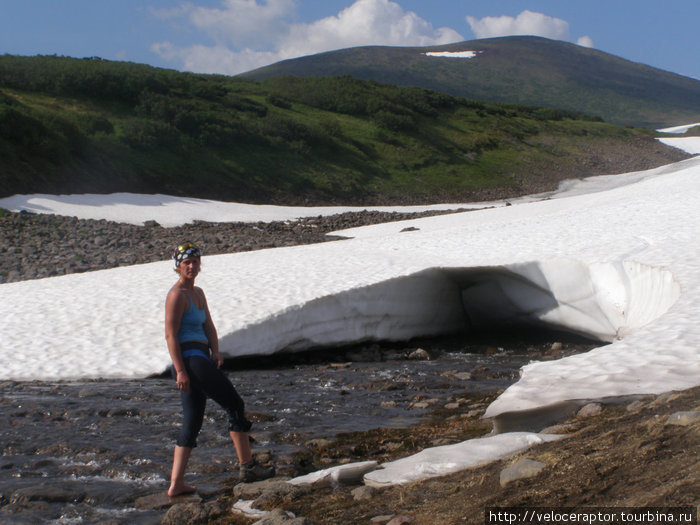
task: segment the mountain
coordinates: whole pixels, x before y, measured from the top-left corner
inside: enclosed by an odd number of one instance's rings
[[[661,145],[648,130],[616,126],[574,111],[468,100],[420,88],[403,87],[344,77],[305,78],[278,77],[260,81],[216,75],[200,75],[94,58],[79,59],[51,56],[23,57],[0,55],[0,196],[34,193],[159,193],[255,203],[298,204],[396,204],[467,201],[509,197],[554,189],[561,179],[648,169],[686,157],[680,150]]]
[[[700,121],[700,81],[630,61],[596,50],[564,42],[529,36],[517,36],[477,40],[432,47],[360,47],[322,53],[284,61],[246,73],[240,76],[260,80],[276,76],[289,75],[308,77],[349,75],[356,78],[404,86],[420,87],[471,99],[561,108],[599,116],[608,122],[623,125],[658,128]],[[461,58],[430,56],[425,53],[474,51],[474,58]]]

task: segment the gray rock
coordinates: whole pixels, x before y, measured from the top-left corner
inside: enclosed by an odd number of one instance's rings
[[[353,499],[357,501],[362,500],[370,499],[376,495],[378,491],[376,488],[368,486],[363,486],[353,489],[351,492]]]
[[[514,464],[502,470],[500,474],[500,483],[502,487],[513,481],[520,479],[533,477],[546,467],[545,463],[523,458],[518,461]]]
[[[600,414],[603,409],[603,405],[599,403],[590,403],[585,405],[578,411],[577,416],[580,417],[592,417]]]
[[[240,483],[233,487],[233,493],[234,497],[245,500],[253,500],[257,498],[267,490],[274,490],[276,486],[280,484],[289,485],[286,481],[290,478],[272,478],[262,481],[250,483]]]
[[[669,416],[666,421],[666,424],[669,424],[683,426],[690,426],[700,422],[700,411],[696,410],[697,411],[683,411],[674,413]]]
[[[205,525],[222,516],[228,512],[227,504],[223,502],[212,501],[204,504],[198,503],[179,503],[172,506],[167,512],[161,521],[161,525],[180,525],[184,524],[193,525]]]
[[[311,488],[307,486],[299,486],[284,482],[272,485],[267,488],[253,501],[253,508],[268,508],[278,506],[285,502],[293,501],[306,493],[310,492]]]
[[[275,509],[263,518],[253,523],[253,525],[311,525],[311,522],[307,519],[303,517],[295,517],[293,514],[281,509]]]

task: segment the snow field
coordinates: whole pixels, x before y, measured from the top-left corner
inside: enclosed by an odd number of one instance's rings
[[[699,238],[700,226],[700,158],[695,158],[646,172],[599,178],[572,185],[550,200],[522,200],[511,206],[374,226],[345,232],[354,236],[351,240],[204,258],[199,283],[206,292],[221,339],[221,351],[228,355],[250,355],[375,339],[399,339],[449,331],[471,323],[497,323],[520,320],[552,324],[613,342],[587,353],[524,366],[521,379],[505,391],[485,412],[502,431],[590,400],[610,400],[700,385],[700,286]],[[0,379],[18,380],[117,377],[141,377],[162,371],[170,363],[163,336],[163,301],[175,278],[169,261],[138,266],[0,285],[0,315],[3,331],[0,355]],[[481,444],[474,439],[449,450],[441,447],[377,471],[381,484],[448,472],[460,467],[448,458],[460,454],[488,458],[537,442],[537,434],[509,432],[486,438],[487,453],[473,451]],[[419,229],[401,232],[408,225]]]

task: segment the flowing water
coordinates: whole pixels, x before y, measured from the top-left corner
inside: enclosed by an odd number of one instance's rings
[[[0,383],[1,400],[0,523],[158,523],[164,512],[139,503],[153,494],[162,494],[167,490],[173,443],[180,424],[181,412],[178,393],[170,377],[135,380],[113,380]],[[270,450],[274,458],[290,454],[312,438],[331,438],[337,433],[383,427],[407,427],[424,419],[428,411],[468,392],[496,392],[516,380],[519,368],[532,359],[531,351],[498,349],[489,355],[453,347],[430,348],[435,359],[421,361],[396,359],[368,362],[302,364],[226,371],[246,403],[246,408],[254,422],[254,450]],[[191,459],[186,481],[196,485],[204,498],[230,490],[236,470],[235,454],[226,430],[226,419],[222,409],[209,401],[204,426]],[[435,400],[431,408],[417,408],[411,404],[417,396]]]

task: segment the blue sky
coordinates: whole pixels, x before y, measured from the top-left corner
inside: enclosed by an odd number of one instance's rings
[[[53,54],[77,57],[97,56],[111,60],[124,60],[181,70],[210,73],[235,74],[284,59],[330,50],[361,45],[436,45],[480,38],[518,34],[532,34],[580,44],[676,73],[700,79],[700,42],[697,37],[700,4],[698,0],[510,0],[201,0],[179,1],[152,0],[0,0],[0,53],[26,55]]]

